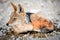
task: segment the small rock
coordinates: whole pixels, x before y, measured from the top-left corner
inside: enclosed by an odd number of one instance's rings
[[[4,35],[3,34],[0,30],[0,36]]]
[[[17,38],[16,39],[16,40],[20,40],[20,37],[19,37]]]
[[[11,37],[11,40],[15,40],[15,36],[13,34]]]

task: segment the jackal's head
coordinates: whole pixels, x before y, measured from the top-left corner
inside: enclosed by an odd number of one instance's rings
[[[17,6],[13,3],[11,1],[11,4],[14,10],[11,14],[9,22],[6,24],[12,24],[18,21],[19,23],[19,21],[23,21],[25,17],[25,14],[24,9],[19,3],[18,5],[18,9]]]

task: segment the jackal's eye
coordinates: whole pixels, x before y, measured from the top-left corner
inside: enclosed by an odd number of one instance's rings
[[[16,18],[13,19],[16,20]]]

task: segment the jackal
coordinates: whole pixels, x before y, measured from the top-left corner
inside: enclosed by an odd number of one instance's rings
[[[25,12],[23,7],[19,4],[18,3],[19,12],[16,5],[11,2],[11,4],[14,9],[14,10],[11,14],[10,19],[8,23],[8,24],[12,26],[14,32],[17,33],[26,32],[32,30],[33,31],[37,31],[41,29],[45,29],[44,28],[49,30],[53,30],[54,28],[54,26],[50,20],[44,18],[44,16],[43,18],[41,14],[40,16],[37,12],[37,14],[34,13],[30,15],[30,20],[32,21],[27,23],[26,20],[27,22],[26,17],[26,12]]]

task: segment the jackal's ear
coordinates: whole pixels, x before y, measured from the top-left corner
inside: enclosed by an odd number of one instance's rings
[[[11,2],[10,2],[12,6],[14,9],[14,11],[17,11],[17,9],[16,5]]]
[[[22,12],[24,12],[24,8],[19,4],[18,5],[19,9],[19,13]]]

